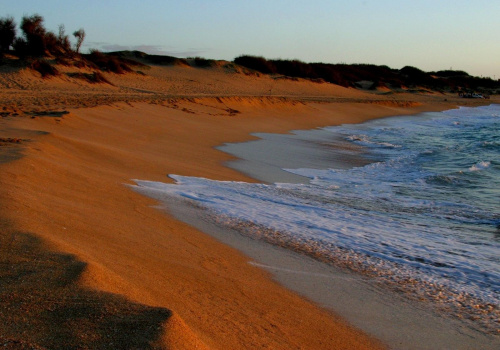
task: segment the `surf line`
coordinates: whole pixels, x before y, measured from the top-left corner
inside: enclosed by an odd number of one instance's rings
[[[334,276],[334,274],[314,273],[314,272],[295,270],[284,268],[273,266],[257,263],[258,262],[249,261],[248,264],[261,268],[278,271],[290,273],[294,274],[307,275],[332,279],[343,280],[358,281],[358,279],[350,277],[346,277]]]

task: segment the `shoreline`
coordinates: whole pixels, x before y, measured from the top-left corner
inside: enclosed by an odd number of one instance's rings
[[[294,103],[290,101],[272,102],[265,98],[239,98],[217,99],[205,98],[200,100],[158,104],[138,103],[130,106],[125,103],[70,111],[62,116],[9,117],[1,119],[3,136],[22,138],[23,158],[2,164],[1,184],[2,222],[9,223],[16,242],[22,238],[21,232],[40,237],[48,250],[67,253],[85,265],[74,274],[69,284],[105,293],[107,298],[119,294],[131,302],[161,309],[160,331],[147,340],[159,348],[167,345],[173,348],[256,348],[268,346],[276,348],[383,348],[379,341],[363,334],[342,321],[272,281],[268,273],[250,264],[245,256],[208,236],[153,208],[156,202],[123,188],[123,184],[134,178],[165,182],[167,173],[181,172],[188,176],[204,176],[221,180],[256,181],[223,165],[230,157],[212,148],[225,142],[239,142],[252,139],[251,131],[280,132],[330,125],[348,117],[349,123],[403,112],[408,108],[356,103]],[[24,330],[24,341],[43,344],[37,326]],[[69,298],[68,309],[60,308],[61,321],[76,322],[70,312],[74,306]],[[40,322],[51,313],[45,304],[31,306],[41,314]],[[431,104],[410,109],[411,113],[426,109],[435,110],[438,106]],[[3,329],[2,336],[11,338],[20,334]],[[22,287],[37,290],[36,283]],[[16,325],[12,310],[7,316]],[[67,337],[65,341],[77,341],[78,337]],[[241,112],[233,116],[228,108]],[[53,287],[57,289],[61,281],[55,281]]]
[[[383,341],[392,348],[419,349],[430,349],[439,348],[470,349],[480,347],[486,349],[496,349],[500,342],[493,334],[484,332],[464,321],[432,309],[432,304],[412,300],[386,286],[378,285],[376,281],[356,273],[320,262],[304,255],[257,238],[253,238],[235,229],[214,223],[204,209],[198,209],[187,203],[182,203],[169,197],[160,196],[137,187],[138,192],[159,200],[163,203],[159,208],[202,231],[235,248],[249,257],[251,265],[260,267],[270,272],[279,283],[319,305],[335,312],[355,326]],[[240,155],[249,157],[240,160],[258,168],[250,172],[243,171],[249,166],[231,166],[235,161],[231,161],[228,166],[267,183],[284,182],[295,179],[275,173],[267,175],[269,164],[276,164],[276,154],[269,155],[271,143],[265,143],[279,136],[287,151],[292,154],[297,151],[294,146],[290,149],[288,134],[270,134],[252,133],[252,136],[258,136],[259,140],[216,147],[220,150],[229,149],[229,154],[236,156]],[[263,154],[265,160],[257,161],[256,153]],[[305,133],[307,130],[294,130],[294,133]],[[419,339],[422,333],[427,335],[424,339]],[[277,157],[286,156],[285,151]],[[393,117],[408,117],[407,114]],[[264,145],[257,143],[264,140]],[[341,283],[336,280],[345,281]]]
[[[167,200],[159,208],[165,212],[228,245],[236,249],[249,258],[248,264],[255,266],[269,272],[278,283],[347,321],[351,325],[380,340],[391,349],[426,350],[450,348],[457,349],[475,349],[479,346],[483,349],[496,349],[500,342],[495,336],[481,332],[462,321],[450,317],[432,309],[432,305],[408,299],[404,294],[400,294],[386,286],[380,285],[372,278],[321,262],[313,258],[293,251],[289,249],[247,236],[234,229],[218,225],[205,216],[204,211],[187,204]]]

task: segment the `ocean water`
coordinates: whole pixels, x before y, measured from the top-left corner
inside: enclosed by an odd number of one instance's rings
[[[500,300],[500,104],[481,107],[457,109],[408,117],[397,117],[377,120],[361,124],[325,128],[308,134],[307,147],[316,147],[321,154],[331,149],[337,159],[343,155],[350,159],[354,151],[363,160],[359,166],[349,167],[332,161],[329,168],[328,157],[322,157],[316,164],[313,157],[307,156],[306,167],[284,168],[286,172],[308,180],[300,182],[254,183],[219,181],[171,174],[175,184],[136,180],[138,191],[158,199],[181,200],[207,211],[216,223],[238,229],[243,234],[291,249],[329,263],[361,273],[414,299],[430,303],[443,312],[470,320],[485,330],[495,332],[499,330]],[[285,164],[304,164],[300,159]],[[330,140],[326,149],[324,140]],[[298,152],[296,157],[306,157]]]

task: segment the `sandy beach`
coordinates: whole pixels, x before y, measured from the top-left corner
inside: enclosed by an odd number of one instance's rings
[[[214,148],[224,143],[251,140],[253,132],[285,133],[291,130],[361,122],[375,118],[447,109],[468,103],[484,103],[441,94],[397,94],[373,93],[303,80],[296,81],[246,74],[221,67],[206,69],[183,67],[152,67],[141,74],[105,74],[113,85],[88,83],[65,76],[43,79],[29,69],[0,69],[0,92],[0,206],[0,315],[4,321],[0,327],[0,343],[43,349],[74,348],[265,349],[380,349],[388,347],[385,342],[363,332],[341,317],[283,286],[270,272],[236,249],[156,208],[157,202],[135,192],[127,185],[138,179],[167,182],[170,173],[220,180],[257,181],[223,165],[232,157]],[[64,73],[75,68],[59,67]]]

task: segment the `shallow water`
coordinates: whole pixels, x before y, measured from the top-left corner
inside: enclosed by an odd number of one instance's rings
[[[137,181],[140,191],[156,198],[180,198],[208,210],[214,221],[237,229],[247,235],[267,241],[364,274],[406,293],[410,297],[434,303],[447,313],[474,320],[480,328],[494,332],[498,329],[500,288],[500,104],[486,107],[466,108],[410,117],[387,118],[357,125],[350,125],[300,132],[290,135],[263,135],[264,141],[223,147],[228,151],[245,159],[237,166],[251,168],[250,174],[268,182],[286,179],[281,168],[296,176],[285,182],[261,184],[216,181],[199,178],[170,175],[177,184]]]

